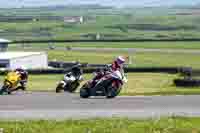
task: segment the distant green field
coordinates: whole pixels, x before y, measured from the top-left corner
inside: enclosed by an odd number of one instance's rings
[[[198,133],[200,132],[199,121],[200,123],[200,118],[175,117],[171,117],[167,118],[155,119],[141,120],[137,120],[125,118],[112,118],[108,119],[108,118],[101,119],[95,118],[97,119],[72,120],[58,121],[51,120],[47,121],[43,120],[10,121],[1,121],[0,123],[1,127],[5,133],[35,133],[39,132],[58,133],[97,133],[137,133]]]
[[[179,67],[183,66],[185,67],[200,68],[200,63],[199,61],[200,55],[196,54],[188,54],[172,53],[168,53],[144,52],[131,53],[129,54],[126,52],[85,52],[67,51],[48,51],[48,56],[49,60],[66,61],[77,61],[84,62],[101,64],[106,63],[111,63],[115,58],[116,57],[120,55],[129,56],[132,58],[132,64],[130,64],[130,66],[137,67]]]
[[[0,34],[1,38],[5,38],[13,40],[22,40],[26,39],[30,40],[47,39],[95,39],[96,34],[100,34],[101,39],[142,39],[172,39],[177,38],[181,39],[188,38],[199,38],[200,34],[200,28],[199,24],[200,20],[198,16],[192,15],[176,15],[177,11],[182,12],[186,10],[182,9],[164,9],[160,8],[150,9],[101,9],[95,9],[91,8],[77,8],[45,9],[41,8],[37,9],[26,9],[0,10]],[[58,16],[62,17],[67,16],[84,16],[84,23],[80,24],[72,24],[66,23],[62,20],[43,20],[44,16]],[[41,19],[38,21],[17,21],[13,20],[7,22],[1,21],[1,15],[3,15],[7,13],[7,17],[12,16],[18,17],[27,16],[31,16],[34,18],[39,15]]]

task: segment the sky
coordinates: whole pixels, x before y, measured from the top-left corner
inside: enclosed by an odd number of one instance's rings
[[[104,5],[121,7],[126,6],[163,6],[182,5],[193,5],[199,3],[200,5],[200,0],[0,0],[0,5],[1,9],[3,7],[9,8],[7,7],[12,7],[31,6],[39,6],[58,5],[67,5],[71,4],[75,5],[84,4],[99,4]]]

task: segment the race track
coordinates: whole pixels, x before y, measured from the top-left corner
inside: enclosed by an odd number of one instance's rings
[[[141,96],[129,97],[118,97],[114,99],[105,99],[101,97],[97,98],[81,99],[78,94],[70,94],[66,93],[58,94],[51,92],[32,92],[26,94],[20,93],[8,96],[6,95],[0,96],[0,119],[18,119],[55,119],[60,120],[69,118],[78,119],[83,118],[106,117],[124,117],[139,118],[156,117],[173,115],[184,116],[200,116],[200,96],[149,96],[145,97]]]

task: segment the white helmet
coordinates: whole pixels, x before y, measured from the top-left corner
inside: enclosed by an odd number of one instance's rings
[[[18,67],[15,69],[21,70],[25,70],[27,68],[25,67],[23,65]]]
[[[116,62],[120,65],[125,63],[125,58],[122,56],[118,56],[116,60]]]

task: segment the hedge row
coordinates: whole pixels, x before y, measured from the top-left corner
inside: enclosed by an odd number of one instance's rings
[[[159,67],[155,68],[151,67],[149,68],[125,68],[125,71],[126,73],[137,72],[154,73],[171,73],[173,74],[178,73],[184,68],[177,68]],[[52,69],[34,69],[26,70],[30,73],[28,74],[61,74],[65,73],[65,72],[70,70],[70,67],[69,67],[65,69],[54,69],[56,68]],[[86,73],[91,73],[97,70],[99,68],[83,68],[83,72]],[[4,74],[9,70],[0,70],[0,74]]]
[[[196,79],[175,79],[174,82],[176,86],[183,87],[199,87],[200,85],[200,80]]]
[[[190,68],[180,67],[145,67],[141,68],[143,67],[137,68],[133,67],[129,68],[131,67],[125,67],[125,72],[158,72],[173,73],[177,73],[181,71],[185,71]],[[60,68],[64,69],[65,68],[69,68],[75,65],[79,64],[79,62],[64,62],[50,61],[49,64],[49,66],[56,68]],[[84,68],[85,66],[85,69],[84,70],[89,73],[94,71],[95,69],[100,68],[106,67],[106,64],[95,64],[81,63]]]
[[[150,67],[144,68],[146,67],[142,68],[132,68],[128,67],[130,68],[125,68],[125,72],[145,72],[149,73],[147,72],[152,73],[177,73],[183,68],[173,67]]]
[[[75,62],[61,62],[53,61],[49,61],[48,64],[48,66],[56,68],[68,68],[73,66],[79,63]]]
[[[63,62],[51,61],[47,63],[50,67],[54,67],[51,69],[34,69],[26,70],[31,74],[62,74],[69,70],[74,66],[78,65],[82,67],[84,73],[91,73],[95,71],[99,68],[103,68],[106,67],[106,64],[90,64],[86,63],[72,62]],[[154,73],[182,73],[184,77],[185,76],[189,76],[193,75],[198,72],[198,74],[200,74],[200,70],[192,70],[192,68],[184,67],[142,67],[138,68],[134,67],[129,67],[125,66],[125,68],[124,68],[126,73],[133,72],[137,72]],[[5,74],[6,70],[0,70],[0,74]]]
[[[69,68],[75,65],[79,64],[79,62],[64,62],[58,61],[60,62],[56,61],[49,61],[48,64],[48,66],[56,68]],[[107,65],[105,64],[94,64],[82,63],[80,64],[84,67],[99,67],[97,68],[101,67],[105,67]]]

